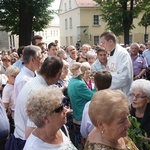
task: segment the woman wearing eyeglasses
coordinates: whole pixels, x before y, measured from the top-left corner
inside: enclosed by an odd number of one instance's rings
[[[130,112],[132,116],[136,117],[138,122],[140,123],[140,127],[142,130],[142,131],[146,132],[148,137],[145,139],[148,140],[150,143],[150,81],[143,79],[138,79],[133,82],[131,86],[131,98],[132,102],[131,106],[131,110]],[[143,150],[147,150],[144,146]]]
[[[34,122],[37,127],[37,128],[33,130],[26,142],[24,149],[25,150],[38,150],[36,149],[42,150],[46,150],[50,149],[55,150],[67,149],[76,150],[76,149],[71,142],[69,138],[65,136],[65,135],[61,130],[60,128],[66,123],[66,110],[62,102],[62,98],[63,96],[62,92],[58,89],[54,88],[43,88],[35,92],[33,96],[29,98],[27,106],[27,116],[28,114],[30,120]]]

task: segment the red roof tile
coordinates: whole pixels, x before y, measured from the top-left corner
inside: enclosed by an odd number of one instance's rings
[[[80,7],[95,7],[99,5],[94,1],[92,0],[76,0],[77,5]]]

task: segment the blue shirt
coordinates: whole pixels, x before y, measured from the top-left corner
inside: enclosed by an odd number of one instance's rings
[[[12,65],[18,67],[20,71],[24,66],[24,64],[22,60],[20,59],[18,60]]]
[[[92,73],[94,71],[101,71],[106,69],[106,67],[105,66],[101,64],[101,63],[98,59],[91,65],[91,69]]]
[[[143,52],[143,56],[146,58],[148,66],[150,66],[150,50],[148,49]]]

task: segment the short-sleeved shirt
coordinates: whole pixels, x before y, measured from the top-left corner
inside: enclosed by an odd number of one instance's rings
[[[73,145],[69,139],[69,137],[68,139],[62,131],[61,131],[63,139],[62,143],[60,144],[54,145],[56,144],[51,144],[44,142],[40,139],[32,134],[31,132],[31,134],[27,140],[27,141],[23,150],[40,150],[38,149],[43,150],[47,150],[45,149],[50,150],[50,149],[53,150],[77,150],[74,145]]]
[[[133,57],[131,56],[132,61],[133,65],[133,68],[134,76],[140,75],[139,74],[142,70],[147,68],[148,67],[147,64],[146,60],[142,57],[138,56],[137,57]]]
[[[91,66],[91,71],[101,71],[106,69],[106,67],[105,66],[101,64],[101,62],[97,59]]]
[[[8,83],[7,83],[3,90],[2,98],[2,102],[4,103],[8,103],[9,104],[9,108],[14,109],[12,108],[14,104],[14,86]]]

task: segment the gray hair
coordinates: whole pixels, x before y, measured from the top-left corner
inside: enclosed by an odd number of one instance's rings
[[[138,49],[140,49],[140,45],[137,43],[132,43],[130,46],[130,48],[135,45]]]
[[[41,48],[37,46],[31,45],[27,46],[26,46],[23,53],[23,61],[26,65],[27,64],[30,62],[31,57],[35,58],[38,57],[39,53],[41,53]]]
[[[150,100],[150,81],[143,79],[139,79],[134,81],[133,80],[130,90],[131,93],[133,91],[131,90],[137,89],[141,89],[146,95],[149,100]]]
[[[82,64],[81,62],[81,70],[84,74],[87,69],[91,69],[91,65],[87,62],[83,62]]]
[[[45,124],[43,120],[41,119],[45,116],[47,116],[51,115],[58,105],[62,99],[63,97],[63,95],[60,89],[59,88],[55,88],[49,87],[47,88],[43,87],[34,92],[32,96],[28,99],[26,112],[29,117],[30,120],[34,122],[37,127],[43,127]]]
[[[86,54],[86,58],[93,57],[96,59],[97,54],[92,50],[89,50]]]
[[[60,57],[62,57],[60,56],[66,54],[65,50],[61,49],[59,49],[57,53],[57,56]]]

